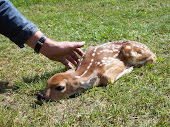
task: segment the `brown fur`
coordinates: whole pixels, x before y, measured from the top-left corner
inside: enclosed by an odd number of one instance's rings
[[[86,51],[85,55],[83,56],[79,66],[74,70],[69,71],[62,73],[57,74],[53,76],[47,81],[47,85],[46,89],[42,92],[43,98],[47,100],[58,100],[69,96],[73,94],[82,92],[94,86],[104,85],[108,85],[111,82],[113,82],[121,77],[126,74],[130,73],[133,69],[133,67],[136,67],[144,65],[148,63],[151,63],[156,61],[156,57],[148,48],[148,47],[143,44],[137,42],[127,41],[114,41],[116,42],[112,42],[97,46],[90,46]]]

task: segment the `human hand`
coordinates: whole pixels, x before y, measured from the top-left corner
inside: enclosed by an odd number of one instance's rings
[[[48,38],[43,45],[40,50],[40,54],[41,53],[47,57],[52,60],[58,61],[60,62],[70,69],[73,68],[71,64],[68,62],[70,62],[75,66],[77,66],[80,61],[79,57],[78,56],[78,55],[82,56],[83,55],[83,51],[79,48],[83,46],[84,46],[85,42],[66,42],[68,41],[61,42],[57,42],[52,40]]]
[[[47,38],[42,46],[40,50],[40,53],[44,55],[50,59],[53,60],[61,62],[63,64],[70,69],[73,68],[72,65],[69,63],[70,61],[73,65],[77,66],[80,61],[78,54],[81,56],[84,54],[80,48],[80,47],[84,46],[85,42],[57,42],[52,40],[48,38]],[[38,31],[34,33],[26,42],[27,45],[34,49],[37,42],[44,34],[40,31]]]

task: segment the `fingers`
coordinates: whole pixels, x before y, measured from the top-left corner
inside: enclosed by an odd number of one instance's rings
[[[77,48],[73,50],[76,52],[82,57],[84,53],[83,52],[80,48]]]
[[[80,61],[79,57],[76,55],[78,54],[82,57],[84,53],[83,52],[80,48],[80,47],[84,46],[85,42],[71,42],[71,47],[69,47],[73,49],[72,50],[67,56],[64,57],[68,60],[65,60],[65,62],[63,64],[70,68],[71,64],[68,63],[68,61],[72,63],[76,68],[77,66]]]
[[[72,52],[71,55],[71,56],[77,63],[77,65],[80,61],[80,60],[76,53]]]
[[[81,56],[84,54],[82,50],[80,49],[83,45],[84,47],[85,42],[73,42],[72,46],[73,46],[75,52],[76,52]]]
[[[58,61],[60,62],[70,69],[73,68],[71,64],[72,63],[75,66],[77,66],[80,61],[79,57],[78,56],[78,55],[83,56],[84,53],[83,52],[80,48],[83,46],[84,46],[85,42],[57,42],[56,44],[56,42],[49,39],[48,38],[45,44],[44,44],[42,48],[41,53],[47,57],[52,60]],[[70,63],[68,62],[72,62]]]
[[[74,67],[65,59],[63,59],[58,62],[60,62],[64,65],[69,69],[72,69]]]
[[[70,56],[68,56],[65,58],[75,66],[77,66],[77,61],[76,61]]]
[[[70,69],[72,69],[73,68],[71,64],[68,62],[70,62],[76,67],[77,67],[79,62],[80,62],[80,60],[77,55],[73,52],[72,51],[71,55],[68,55],[63,57],[59,60],[58,61],[60,62]]]

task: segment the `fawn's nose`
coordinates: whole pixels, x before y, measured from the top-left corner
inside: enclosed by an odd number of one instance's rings
[[[41,101],[44,99],[44,95],[41,93],[40,92],[37,96],[37,98],[40,102]]]
[[[152,58],[153,63],[155,63],[157,59],[156,55],[153,55]]]
[[[150,56],[148,60],[148,63],[155,63],[157,59],[156,54],[155,56],[154,54]]]

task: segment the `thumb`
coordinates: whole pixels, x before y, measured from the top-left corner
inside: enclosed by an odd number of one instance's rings
[[[72,49],[73,48],[80,48],[84,46],[85,44],[84,40],[83,42],[71,42]]]

